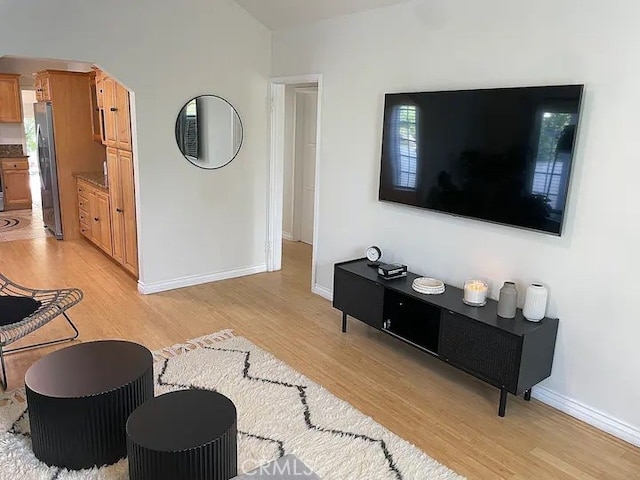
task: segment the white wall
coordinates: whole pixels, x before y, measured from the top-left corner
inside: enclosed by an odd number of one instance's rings
[[[35,118],[34,107],[34,103],[36,103],[36,93],[34,89],[22,89],[21,93],[23,108],[23,114],[24,118]]]
[[[270,33],[232,0],[166,0],[160,5],[153,0],[125,1],[34,0],[3,5],[0,17],[0,54],[95,62],[135,92],[140,220],[141,280],[149,290],[202,281],[222,272],[249,267],[260,269],[265,263],[266,220],[267,120],[268,79],[270,74]],[[220,170],[205,171],[190,164],[179,152],[174,135],[175,119],[185,102],[196,95],[208,93],[219,95],[229,100],[238,110],[244,123],[245,139],[241,152],[232,163]]]
[[[597,424],[600,418],[610,430],[640,444],[640,385],[638,379],[640,325],[639,278],[640,206],[638,183],[640,176],[640,120],[631,105],[640,103],[640,64],[638,60],[640,3],[630,0],[605,3],[594,0],[515,2],[508,0],[430,0],[372,11],[277,33],[273,37],[273,75],[278,76],[323,73],[323,84],[318,259],[317,281],[320,287],[332,288],[332,263],[361,255],[370,243],[382,246],[386,259],[405,262],[415,271],[461,286],[465,279],[479,274],[493,280],[494,297],[502,281],[515,278],[521,286],[536,279],[549,284],[551,295],[548,313],[561,319],[553,373],[537,395]],[[377,198],[384,92],[546,84],[586,83],[586,96],[565,232],[560,238],[379,202]]]
[[[24,150],[24,128],[22,123],[0,123],[0,144],[22,144]]]

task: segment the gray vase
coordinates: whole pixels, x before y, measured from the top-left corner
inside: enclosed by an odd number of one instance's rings
[[[515,318],[516,314],[518,293],[514,282],[505,282],[502,288],[500,289],[498,307],[497,312],[498,316],[505,318]]]

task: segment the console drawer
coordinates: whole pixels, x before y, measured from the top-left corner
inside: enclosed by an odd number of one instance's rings
[[[439,355],[445,361],[481,378],[499,388],[505,388],[512,393],[516,393],[522,349],[522,338],[459,315],[443,309],[440,327],[441,336],[439,347]]]
[[[384,286],[369,280],[339,269],[335,269],[334,274],[334,293],[333,306],[345,313],[378,329],[382,329],[383,319],[383,310]]]

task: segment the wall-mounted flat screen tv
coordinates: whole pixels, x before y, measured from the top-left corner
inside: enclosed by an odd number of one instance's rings
[[[379,199],[476,219],[560,235],[566,210],[570,178],[574,156],[583,85],[552,86],[392,94],[386,94],[385,103]]]

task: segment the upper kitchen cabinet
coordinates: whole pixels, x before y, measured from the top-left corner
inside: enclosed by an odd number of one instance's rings
[[[101,106],[99,100],[102,96],[98,94],[98,89],[97,72],[95,71],[88,74],[91,79],[89,93],[92,118],[92,132],[94,141],[102,143],[102,131]],[[101,81],[100,83],[100,89],[101,87]]]
[[[50,73],[46,71],[37,73],[35,78],[36,100],[40,102],[52,101],[51,88],[51,84]]]
[[[23,123],[22,103],[19,82],[20,75],[15,74],[0,74],[0,122],[5,123]]]
[[[117,133],[116,148],[123,150],[132,151],[131,121],[130,110],[129,93],[127,89],[116,82],[116,131]]]
[[[127,89],[112,78],[108,76],[101,77],[102,103],[101,115],[103,144],[108,147],[131,151],[132,146],[131,123],[129,93]]]
[[[104,96],[103,81],[105,76],[103,72],[99,69],[93,66],[95,75],[93,78],[95,83],[95,87],[97,98],[97,105],[99,108],[103,108],[104,104],[103,100]]]

